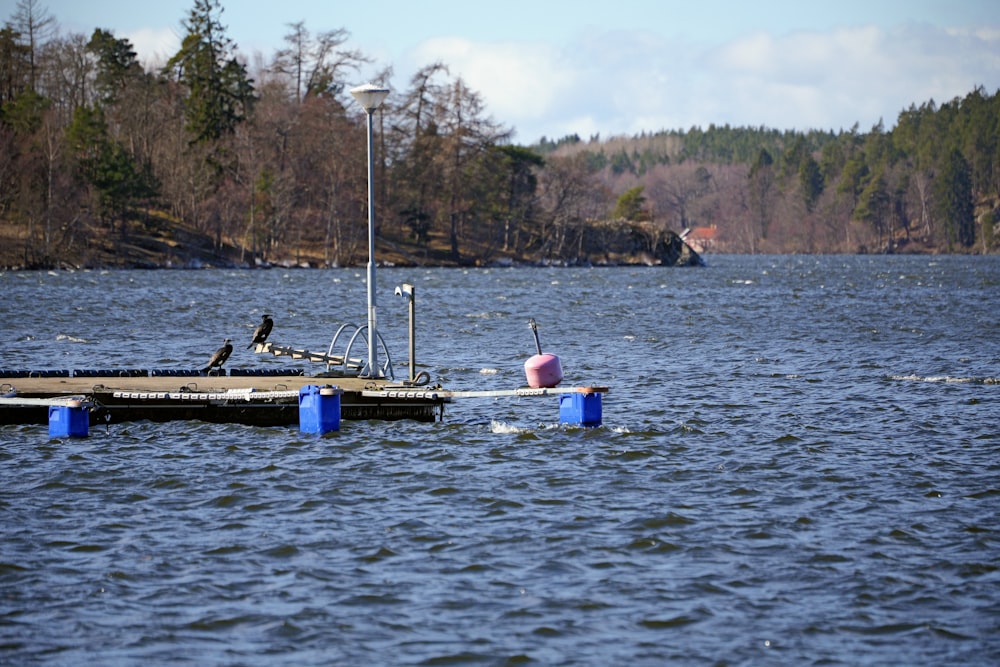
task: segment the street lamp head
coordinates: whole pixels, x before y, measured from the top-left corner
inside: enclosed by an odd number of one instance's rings
[[[389,93],[389,89],[377,86],[371,83],[367,83],[349,90],[351,94],[367,113],[371,114],[380,106]]]

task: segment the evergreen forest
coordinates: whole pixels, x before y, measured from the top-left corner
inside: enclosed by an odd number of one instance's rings
[[[530,144],[514,144],[512,129],[493,121],[480,96],[442,62],[425,64],[372,115],[377,253],[384,263],[432,265],[659,263],[657,251],[664,241],[683,237],[703,253],[993,253],[1000,246],[995,228],[1000,212],[1000,96],[980,86],[953,100],[915,100],[886,131],[884,121],[868,129],[785,131],[763,127],[716,126],[650,131],[634,136],[541,138]],[[211,266],[349,266],[367,263],[367,116],[348,92],[372,58],[349,46],[348,30],[293,23],[274,53],[246,58],[227,34],[220,0],[192,0],[178,51],[158,67],[145,67],[129,42],[98,26],[89,34],[66,34],[39,0],[19,0],[0,30],[0,268]],[[393,70],[385,66],[373,81],[388,86]]]

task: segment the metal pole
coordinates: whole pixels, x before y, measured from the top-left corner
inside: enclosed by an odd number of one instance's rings
[[[415,321],[416,314],[415,307],[415,288],[409,284],[410,295],[409,300],[409,359],[410,383],[414,382],[416,373],[415,368],[416,364],[415,357],[415,330],[416,332]]]
[[[412,384],[416,380],[415,361],[415,289],[411,284],[405,283],[401,286],[397,286],[395,290],[395,295],[405,297],[408,302],[409,324],[409,380]]]
[[[377,346],[378,342],[376,316],[376,301],[375,286],[376,280],[375,247],[374,198],[374,167],[373,144],[373,116],[375,109],[366,110],[367,116],[368,191],[368,233],[369,259],[367,269],[368,330],[369,352],[369,369],[370,377],[382,377],[378,364]]]

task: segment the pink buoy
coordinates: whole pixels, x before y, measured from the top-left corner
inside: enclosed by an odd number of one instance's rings
[[[528,359],[524,364],[526,377],[528,385],[533,388],[555,388],[563,378],[560,359],[554,354],[542,353],[537,331],[537,323],[531,318],[529,323],[535,338],[537,353]]]
[[[525,362],[525,372],[528,385],[533,388],[552,388],[557,386],[563,377],[559,358],[552,354],[535,354]]]

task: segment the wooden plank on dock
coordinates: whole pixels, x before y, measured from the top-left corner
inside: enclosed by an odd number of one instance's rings
[[[91,404],[82,396],[74,397],[45,398],[27,397],[12,396],[14,397],[0,397],[0,407],[6,406],[17,407],[49,407],[53,406],[62,407],[76,407],[87,406]]]
[[[299,390],[262,391],[248,390],[230,390],[223,392],[153,392],[131,391],[116,391],[111,394],[115,399],[140,400],[157,400],[198,402],[199,401],[233,401],[258,402],[273,401],[277,399],[296,399],[299,395]]]
[[[389,388],[380,390],[364,390],[360,392],[362,396],[372,398],[430,399],[431,400],[465,398],[549,396],[576,393],[586,394],[593,393],[607,393],[610,389],[606,387],[580,387],[532,388],[528,387],[505,390],[473,390],[467,391],[435,389],[422,390]]]

